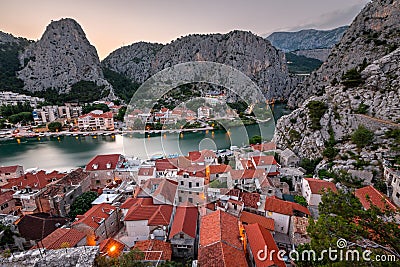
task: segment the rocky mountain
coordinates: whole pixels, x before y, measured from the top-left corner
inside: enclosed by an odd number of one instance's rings
[[[20,56],[20,63],[23,68],[18,72],[18,76],[24,83],[24,89],[31,92],[42,91],[53,89],[58,93],[66,93],[70,91],[72,86],[81,81],[91,81],[108,91],[112,94],[112,87],[104,78],[99,59],[95,47],[91,45],[87,39],[85,34],[80,25],[75,20],[67,18],[56,21],[52,21],[47,27],[44,33],[39,41],[30,45]]]
[[[277,50],[266,40],[249,32],[239,31],[233,31],[226,34],[214,34],[202,35],[196,34],[183,37],[173,41],[166,45],[139,42],[119,49],[111,53],[103,62],[104,66],[114,71],[127,76],[137,83],[141,83],[157,72],[163,69],[179,63],[194,61],[210,61],[225,64],[238,69],[255,81],[268,98],[278,97],[287,98],[293,87],[292,81],[289,76],[286,64],[284,53]]]
[[[377,0],[369,3],[356,18],[344,36],[342,40],[333,50],[327,61],[320,68],[309,77],[292,98],[292,103],[298,104],[299,108],[295,110],[289,115],[283,117],[277,122],[274,138],[280,148],[290,147],[302,158],[330,158],[329,162],[338,168],[347,169],[366,168],[364,169],[379,171],[378,165],[382,162],[384,157],[397,157],[395,152],[392,148],[393,141],[388,140],[386,133],[390,129],[400,128],[400,48],[395,49],[400,39],[398,23],[400,12],[400,1],[394,1]],[[351,137],[361,124],[373,133],[373,138],[365,141],[367,145],[357,148]],[[335,77],[337,81],[332,82]]]
[[[310,58],[316,59],[322,61],[320,62],[325,62],[327,59],[330,53],[331,49],[329,48],[321,48],[317,49],[301,50],[292,51],[294,52],[291,52],[299,56],[304,56]]]
[[[270,35],[266,38],[271,42],[273,46],[285,52],[289,52],[299,50],[308,50],[326,48],[331,48],[339,42],[345,32],[348,28],[348,26],[343,26],[330,30],[322,30],[308,29],[295,32],[275,32]]]
[[[398,22],[400,21],[399,1],[395,1],[389,0],[385,1],[381,0],[376,0],[367,4],[350,26],[339,43],[333,47],[327,61],[307,79],[295,89],[289,100],[289,106],[293,107],[301,105],[306,99],[313,95],[322,95],[326,86],[341,81],[344,73],[353,68],[362,68],[396,49],[400,40],[400,30]]]

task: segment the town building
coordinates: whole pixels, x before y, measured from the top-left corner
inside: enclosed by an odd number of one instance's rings
[[[199,242],[198,263],[199,266],[232,266],[243,267],[248,266],[246,260],[244,249],[240,237],[244,238],[243,232],[239,231],[239,226],[238,219],[234,216],[223,211],[218,210],[209,214],[205,215],[201,218]]]
[[[302,191],[302,196],[306,199],[309,206],[318,206],[321,201],[321,198],[322,194],[329,190],[333,191],[334,192],[338,192],[334,183],[319,179],[313,178],[305,178],[303,179],[302,180],[302,186],[301,193]]]
[[[131,247],[135,242],[150,239],[167,240],[170,227],[171,227],[174,208],[172,205],[155,205],[152,198],[141,198],[127,211],[126,215],[123,219],[125,225],[127,236],[125,243]]]
[[[59,115],[58,110],[59,112],[58,106],[52,105],[54,106],[43,106],[40,108],[34,109],[32,113],[34,120],[34,121],[36,125],[41,124],[45,124],[49,122],[55,121],[58,117],[59,119]]]
[[[106,155],[98,155],[91,159],[89,163],[85,166],[85,171],[89,173],[90,178],[91,182],[91,189],[100,189],[106,187],[106,185],[111,183],[116,177],[116,172],[118,171],[118,167],[123,163],[124,159],[121,154],[108,154]]]
[[[281,200],[274,197],[268,197],[265,201],[265,216],[274,220],[275,233],[276,232],[282,233],[287,235],[289,231],[290,221],[292,216],[302,217],[306,217],[310,215],[309,210],[305,207],[297,203]]]
[[[197,109],[197,115],[198,119],[206,118],[210,118],[212,116],[213,110],[211,107],[203,106],[202,106]]]
[[[95,110],[87,114],[82,115],[78,117],[78,128],[82,131],[96,131],[101,130],[103,131],[114,130],[114,121],[112,112],[107,112],[103,113],[103,111],[99,110]]]
[[[400,206],[400,171],[384,166],[384,177],[388,186],[388,193],[395,205],[396,204],[399,208]]]
[[[122,254],[126,247],[124,244],[113,238],[108,238],[99,243],[100,255],[107,256],[113,258],[117,258]]]
[[[13,197],[14,192],[12,191],[8,191],[0,193],[0,213],[3,214],[9,214],[14,212],[16,208],[14,207],[16,207],[15,202],[16,204],[16,199],[14,198]]]
[[[15,166],[1,166],[0,169],[0,187],[8,183],[8,180],[17,178],[23,176],[24,172],[23,166],[17,165],[13,165]]]
[[[285,262],[278,258],[278,254],[279,250],[277,245],[272,235],[268,230],[261,226],[257,222],[252,224],[246,225],[244,226],[246,238],[247,250],[249,257],[250,262],[250,266],[260,267],[269,266],[273,266],[284,267],[286,266]],[[260,250],[264,253],[259,253]],[[276,253],[272,253],[273,250]]]
[[[194,259],[197,252],[198,230],[198,219],[199,217],[198,208],[188,203],[187,204],[183,204],[177,207],[169,235],[169,239],[172,245],[173,255],[180,258],[190,258]]]
[[[46,100],[43,98],[35,97],[8,91],[2,91],[4,92],[0,92],[0,106],[5,105],[11,105],[15,106],[19,103],[23,103],[27,102],[29,103],[31,107],[36,108],[38,104],[42,103]]]
[[[283,167],[296,167],[298,166],[300,162],[300,158],[291,150],[287,148],[286,149],[279,153],[279,157],[280,163]]]
[[[143,258],[139,261],[150,263],[152,267],[152,265],[156,265],[167,261],[171,261],[172,255],[172,253],[171,244],[167,242],[159,240],[152,239],[150,240],[145,240],[136,242],[134,247],[132,248],[143,252]]]
[[[115,235],[120,228],[120,223],[121,215],[116,207],[109,204],[99,204],[94,206],[82,215],[78,215],[72,225],[72,228],[84,233],[88,236],[87,241],[87,245],[95,245],[104,240]]]
[[[275,223],[273,219],[271,218],[267,218],[264,216],[245,211],[243,211],[240,215],[239,219],[242,224],[242,225],[246,225],[257,224],[271,232],[274,232],[275,230]]]
[[[356,189],[354,193],[361,203],[364,209],[366,210],[370,209],[372,205],[378,208],[382,211],[388,210],[396,211],[397,207],[383,194],[376,189],[371,185],[362,188]]]
[[[75,229],[69,228],[58,228],[48,235],[35,245],[32,249],[41,248],[52,249],[56,249],[82,246],[86,245],[86,234]]]

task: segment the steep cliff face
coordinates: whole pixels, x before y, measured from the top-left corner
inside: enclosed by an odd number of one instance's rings
[[[112,93],[112,89],[108,82],[104,80],[99,59],[95,47],[89,43],[84,32],[78,23],[72,19],[62,19],[60,20],[51,22],[47,27],[43,35],[39,41],[29,46],[20,57],[20,64],[24,67],[18,74],[18,78],[24,81],[24,89],[32,92],[50,89],[55,89],[59,93],[64,93],[69,91],[72,85],[80,81],[92,81],[108,90]]]
[[[348,26],[344,26],[330,30],[317,30],[313,29],[303,30],[295,32],[274,32],[266,38],[277,48],[285,52],[300,50],[305,50],[325,48],[331,48],[339,42],[346,30],[347,30]]]
[[[276,49],[267,41],[249,32],[238,31],[234,31],[227,34],[191,35],[180,38],[164,46],[158,44],[140,43],[121,48],[110,54],[103,62],[104,66],[112,70],[126,75],[136,82],[140,83],[144,81],[152,75],[161,70],[179,63],[194,61],[210,61],[225,64],[233,67],[241,71],[251,78],[258,85],[268,98],[287,98],[293,86],[287,70],[284,54]]]
[[[400,16],[400,1],[396,0],[376,0],[367,4],[350,26],[339,43],[333,48],[327,60],[318,70],[314,72],[301,84],[295,89],[289,100],[289,106],[295,107],[300,105],[309,97],[315,95],[322,95],[326,87],[332,83],[342,80],[342,75],[352,68],[356,68],[361,69],[363,64],[365,66],[395,50],[398,46],[400,39],[400,30],[399,26]]]

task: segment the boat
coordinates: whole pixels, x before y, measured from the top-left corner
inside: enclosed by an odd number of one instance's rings
[[[164,158],[163,154],[155,154],[151,156],[150,160],[154,161],[160,159]]]

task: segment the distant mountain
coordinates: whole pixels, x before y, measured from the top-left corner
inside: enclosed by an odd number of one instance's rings
[[[194,34],[179,38],[166,45],[147,43],[142,42],[123,47],[113,52],[102,62],[104,67],[128,77],[135,83],[141,83],[157,72],[165,68],[180,63],[194,61],[210,61],[225,64],[236,68],[244,73],[254,81],[269,98],[275,97],[284,98],[288,97],[293,87],[292,80],[289,76],[285,59],[284,53],[277,50],[266,40],[249,32],[239,31],[233,31],[226,34],[210,34],[204,35]]]
[[[94,90],[101,90],[94,93],[99,97],[109,93],[112,97],[112,87],[104,78],[100,62],[95,47],[91,45],[87,39],[85,34],[80,25],[75,20],[67,18],[56,21],[52,21],[47,27],[40,40],[26,48],[19,58],[20,64],[23,68],[18,72],[18,78],[24,82],[24,90],[32,92],[40,92],[52,90],[56,94],[62,94],[69,93],[75,84],[81,83],[78,85],[80,94],[87,87]]]
[[[303,30],[295,32],[275,32],[268,36],[266,39],[270,41],[272,45],[281,50],[285,52],[300,50],[308,50],[326,48],[331,48],[338,43],[348,28],[348,26],[343,26],[330,30],[319,30],[311,29]]]

